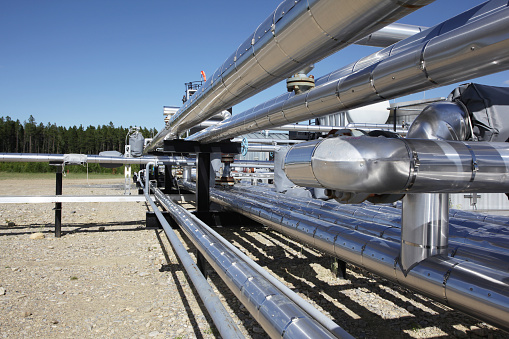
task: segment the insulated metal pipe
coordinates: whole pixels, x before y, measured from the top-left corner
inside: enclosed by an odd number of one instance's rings
[[[355,42],[356,45],[363,45],[377,47],[387,47],[398,42],[421,32],[429,28],[428,27],[411,25],[398,23],[393,23]]]
[[[292,196],[287,194],[281,195],[266,188],[254,186],[247,186],[243,188],[234,187],[230,194],[235,195],[269,204],[275,209],[283,209],[304,215],[313,218],[317,224],[323,221],[334,224],[341,224],[365,234],[377,237],[397,243],[401,243],[401,208],[392,207],[364,203],[359,205],[339,204],[333,200],[325,201]],[[483,216],[476,213],[461,211],[451,211],[449,219],[449,256],[465,260],[495,269],[499,269],[509,272],[509,237],[506,233],[509,222],[509,218],[502,216]]]
[[[391,131],[403,135],[407,134],[407,130],[402,128],[398,128],[394,131],[393,125],[389,125],[385,124],[381,125],[373,124],[361,124],[353,123],[345,126],[339,126],[317,125],[289,124],[275,127],[272,127],[271,130],[294,131],[299,131],[318,132],[327,133],[333,130],[346,129],[356,129],[364,131],[383,130]]]
[[[243,188],[236,188],[227,192],[233,196],[239,195],[246,199],[251,199],[269,205],[274,209],[283,209],[293,213],[301,214],[314,220],[314,224],[325,222],[333,224],[340,224],[352,230],[399,244],[401,240],[401,209],[397,208],[370,204],[352,205],[339,204],[335,202],[291,196],[287,194],[283,195],[270,191],[265,188],[254,186],[247,186]],[[503,226],[496,226],[483,222],[454,218],[451,213],[449,228],[449,256],[457,258],[492,268],[509,272],[509,237],[505,234],[508,230]],[[509,223],[508,217],[499,217],[499,222]],[[459,213],[463,216],[469,213]]]
[[[461,192],[502,193],[509,192],[509,160],[509,144],[500,142],[471,142],[436,140],[406,139],[360,136],[362,137],[339,137],[311,141],[293,146],[286,155],[284,169],[288,178],[297,185],[307,187],[319,187],[348,192],[383,194],[427,193],[457,193]]]
[[[287,194],[283,195],[270,191],[266,188],[253,186],[247,186],[243,188],[234,188],[229,193],[233,195],[239,194],[247,199],[251,199],[270,204],[275,208],[296,212],[312,218],[317,222],[325,221],[334,224],[340,223],[359,232],[399,243],[401,242],[401,209],[392,207],[368,204],[352,205],[339,204],[334,201],[325,201],[292,196]],[[495,225],[479,220],[472,220],[473,216],[466,220],[467,213],[458,213],[463,217],[452,217],[459,212],[454,211],[449,218],[449,240],[450,245],[449,254],[458,258],[494,268],[499,268],[509,272],[509,238],[506,234],[505,224],[509,223],[509,219],[505,217],[499,217],[499,225]],[[500,225],[505,222],[504,226]]]
[[[154,187],[154,194],[157,200],[167,209],[189,238],[196,246],[233,292],[246,307],[253,316],[272,338],[300,338],[304,337],[317,338],[352,338],[349,334],[331,321],[322,320],[328,325],[329,329],[319,323],[298,305],[287,297],[288,296],[262,276],[259,272],[261,268],[253,268],[254,262],[247,262],[238,257],[225,243],[225,239],[219,239],[219,234],[210,232],[202,223],[197,221],[190,213],[170,200],[158,189]]]
[[[196,159],[176,156],[163,156],[157,157],[153,156],[133,157],[112,157],[95,155],[73,154],[53,154],[31,153],[0,153],[0,162],[58,162],[74,164],[96,163],[109,164],[146,164],[157,160],[159,164],[180,165],[194,165]]]
[[[216,113],[228,108],[294,74],[306,67],[322,59],[410,13],[434,1],[435,0],[312,0],[284,0],[277,8],[226,60],[203,85],[173,116],[164,129],[157,134],[144,152],[151,152],[160,147],[166,137],[178,137],[182,132],[207,119]]]
[[[150,187],[146,184],[144,188],[144,194],[147,201],[151,206],[163,228],[167,237],[185,269],[210,315],[216,327],[223,338],[244,338],[234,321],[230,316],[213,290],[192,259],[163,215],[150,197]]]
[[[265,203],[214,189],[211,195],[213,201],[230,209],[234,210],[320,250],[364,268],[390,280],[394,281],[450,306],[503,329],[509,330],[509,272],[500,271],[458,259],[438,256],[425,259],[405,275],[397,266],[400,248],[400,244],[346,228],[342,223],[334,224],[307,218],[293,211],[276,208],[270,203]],[[188,183],[186,188],[192,189],[192,185]]]
[[[416,264],[429,257],[436,255],[448,255],[449,228],[449,195],[445,193],[421,193],[419,194],[407,194],[402,198],[401,239],[401,252],[400,261],[402,269],[407,272]],[[418,138],[432,140],[467,140],[471,130],[470,120],[467,112],[454,103],[433,103],[424,109],[414,121],[408,132],[407,138]],[[477,169],[475,155],[472,161],[472,168],[474,176]],[[444,149],[449,158],[454,156]],[[473,176],[470,181],[474,181]],[[414,160],[416,155],[414,152]]]
[[[325,115],[351,109],[421,91],[509,69],[509,9],[507,0],[491,0],[453,18],[340,69],[316,80],[314,88],[301,94],[286,93],[263,103],[207,129],[195,134],[187,139],[209,143],[260,130],[311,119]]]

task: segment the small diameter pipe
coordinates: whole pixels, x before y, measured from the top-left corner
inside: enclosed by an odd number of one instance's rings
[[[149,195],[150,188],[147,172],[146,177],[146,184],[144,188],[144,195],[151,206],[162,226],[168,239],[187,272],[219,332],[223,338],[245,338],[236,325],[203,275],[182,244],[173,230]],[[147,169],[154,163],[150,163],[147,165]]]
[[[271,337],[294,337],[298,338],[304,335],[309,335],[314,338],[318,337],[323,338],[354,338],[340,327],[315,309],[295,294],[290,298],[289,294],[290,290],[281,283],[275,284],[276,280],[255,263],[249,259],[220,236],[186,210],[172,202],[160,190],[154,189],[156,198],[175,218],[182,228],[199,249],[203,249],[203,254],[229,287],[244,304]],[[291,319],[288,324],[283,324],[282,320],[291,316]],[[238,269],[242,269],[242,278],[235,273]],[[209,248],[204,247],[203,241],[204,240]],[[292,299],[300,299],[297,303]]]
[[[276,287],[323,326],[337,336],[343,338],[354,338],[330,319],[320,312],[310,304],[299,296],[285,285],[275,278],[269,273],[258,265],[241,251],[221,236],[210,227],[204,223],[194,215],[190,214],[190,216],[195,222],[199,224],[212,234],[226,247],[236,254],[240,258],[249,264],[257,273],[261,275]]]

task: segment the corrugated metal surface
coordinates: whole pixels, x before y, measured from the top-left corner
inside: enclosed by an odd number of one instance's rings
[[[461,194],[450,194],[450,207],[454,209],[474,211],[507,211],[509,214],[509,200],[505,194],[501,193],[481,193],[477,194],[471,193],[463,193]]]

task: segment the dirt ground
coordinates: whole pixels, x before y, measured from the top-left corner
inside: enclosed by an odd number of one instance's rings
[[[117,202],[113,203],[64,203],[62,212],[63,236],[56,239],[53,234],[54,213],[52,204],[0,204],[0,338],[98,338],[218,338],[217,332],[162,231],[145,227],[145,202]],[[334,260],[264,227],[217,228],[217,231],[354,336],[360,338],[438,337],[509,338],[506,333],[352,266],[348,266],[347,279],[337,278],[330,270]],[[265,338],[266,334],[214,272],[209,271],[209,281],[246,337]],[[124,179],[74,179],[64,178],[63,195],[122,195]],[[54,179],[0,180],[3,195],[50,195],[54,193]],[[196,249],[183,238],[190,254],[194,255]],[[30,239],[34,233],[43,233],[44,239]]]

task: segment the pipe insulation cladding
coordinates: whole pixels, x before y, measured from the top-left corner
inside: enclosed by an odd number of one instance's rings
[[[193,135],[187,139],[209,143],[260,130],[311,119],[434,88],[509,69],[509,0],[491,0],[433,27],[317,79],[314,88],[301,94],[286,93],[247,110]]]
[[[376,137],[362,136],[360,137],[342,137],[322,139],[299,144],[292,147],[288,152],[285,159],[284,170],[288,178],[297,185],[308,187],[318,187],[347,192],[383,194],[426,193],[457,193],[461,192],[500,193],[509,192],[509,144],[504,142],[474,142]]]
[[[399,267],[400,244],[397,239],[392,240],[360,232],[361,226],[367,223],[361,220],[351,220],[356,217],[339,219],[334,223],[304,215],[297,209],[292,210],[280,206],[275,207],[278,201],[284,203],[289,197],[282,194],[275,194],[271,201],[260,199],[229,189],[221,190],[212,188],[211,195],[212,201],[260,222],[280,232],[333,256],[337,257],[385,278],[398,283],[415,291],[505,330],[509,330],[509,272],[446,256],[435,256],[425,259],[406,274]],[[184,188],[192,190],[194,185],[183,182]],[[348,205],[338,205],[339,210]],[[352,221],[357,225],[352,230]],[[309,205],[309,201],[303,205]]]
[[[435,0],[285,0],[258,27],[225,61],[201,87],[177,112],[162,131],[158,133],[146,148],[145,153],[150,152],[161,146],[164,139],[178,137],[182,132],[253,95],[287,78],[308,66],[359,40]]]

